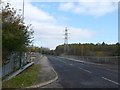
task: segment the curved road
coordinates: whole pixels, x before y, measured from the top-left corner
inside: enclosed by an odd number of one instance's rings
[[[118,82],[118,74],[117,70],[112,69],[98,65],[93,64],[83,63],[78,62],[69,60],[64,58],[62,58],[55,56],[47,56],[50,62],[55,70],[58,74],[59,77],[58,82],[60,84],[64,87],[62,88],[118,88],[118,85],[120,85]]]

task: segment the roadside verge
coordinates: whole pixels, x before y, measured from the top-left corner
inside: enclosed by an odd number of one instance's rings
[[[12,74],[3,80],[3,82],[8,80],[14,77],[22,72],[26,69],[34,64],[34,62],[32,62],[28,64],[23,67]]]
[[[40,73],[38,77],[37,83],[34,85],[27,87],[28,88],[40,88],[49,84],[57,80],[58,78],[58,76],[56,72],[53,68],[49,61],[48,60],[46,56],[45,56],[40,60],[39,61],[37,64],[40,64],[41,68],[40,72],[38,73]]]

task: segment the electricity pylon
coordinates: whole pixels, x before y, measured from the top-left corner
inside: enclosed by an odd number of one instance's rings
[[[65,31],[64,37],[65,35],[64,42],[64,54],[67,54],[69,50],[68,43],[68,30],[66,26]]]

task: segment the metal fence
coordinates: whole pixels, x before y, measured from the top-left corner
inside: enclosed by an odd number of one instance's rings
[[[120,58],[120,56],[114,56],[104,57],[90,56],[75,56],[69,55],[71,56],[66,56],[64,57],[76,59],[79,60],[81,60],[89,62],[99,63],[104,64],[118,64],[118,62]]]
[[[26,52],[23,52],[20,56],[20,53],[18,52],[13,52],[15,53],[11,53],[8,55],[7,62],[5,65],[2,65],[2,77],[3,77],[19,69],[24,66],[29,62],[30,62],[30,53]]]

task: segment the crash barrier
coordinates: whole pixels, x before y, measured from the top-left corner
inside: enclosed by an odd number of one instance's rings
[[[30,53],[28,52],[23,52],[21,55],[20,52],[13,52],[9,54],[5,63],[3,65],[2,63],[2,68],[0,68],[0,71],[2,71],[2,75],[1,73],[0,77],[3,77],[10,74],[11,73],[12,73],[21,68],[30,62],[31,62],[30,57]]]

